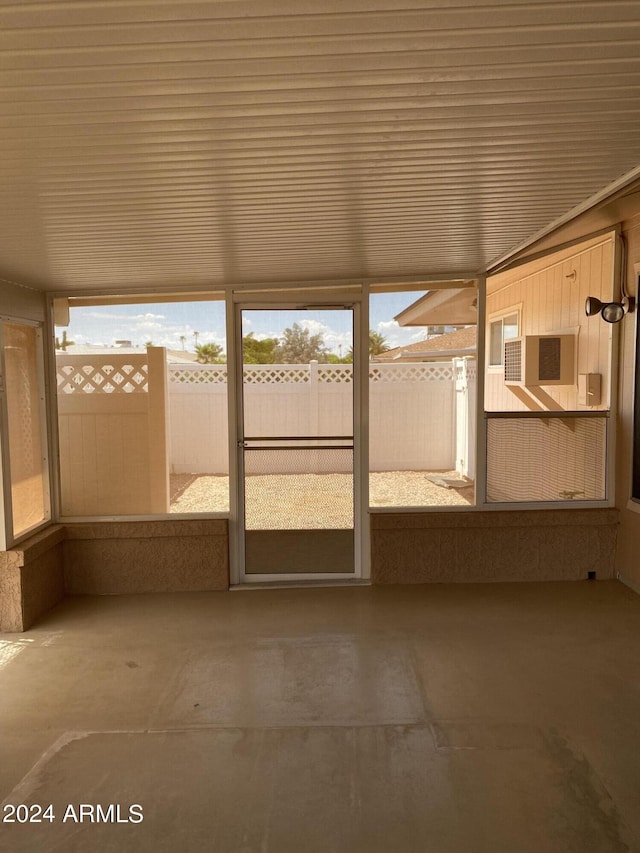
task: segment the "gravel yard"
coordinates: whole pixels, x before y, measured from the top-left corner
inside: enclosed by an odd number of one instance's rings
[[[248,521],[252,529],[284,529],[292,526],[292,520],[305,528],[350,527],[352,523],[352,479],[350,474],[272,474],[268,475],[255,475],[247,478]],[[455,472],[390,471],[370,473],[370,503],[372,507],[399,506],[428,506],[467,505],[473,503],[473,484],[462,488],[444,488],[427,480],[427,475],[434,474],[442,476],[455,475]],[[171,513],[228,512],[228,476],[179,474],[171,476]]]

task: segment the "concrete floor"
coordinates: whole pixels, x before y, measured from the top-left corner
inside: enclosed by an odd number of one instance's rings
[[[0,801],[53,806],[54,822],[0,825],[1,851],[214,851],[218,853],[450,853],[640,851],[640,597],[616,582],[279,590],[69,599],[25,635],[0,635]],[[141,823],[106,823],[76,822],[80,805],[120,805],[120,820],[128,818],[131,804],[142,805]]]

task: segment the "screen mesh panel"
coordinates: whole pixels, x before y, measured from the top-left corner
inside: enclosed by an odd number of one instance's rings
[[[585,418],[568,416],[560,418],[489,418],[487,425],[487,502],[511,502],[581,500],[604,500],[606,496],[606,418]]]
[[[4,327],[4,346],[6,394],[8,418],[8,437],[11,478],[11,493],[13,516],[13,535],[17,536],[45,519],[46,513],[43,449],[40,420],[40,388],[38,378],[37,349],[37,333],[35,327],[6,323]]]
[[[246,449],[244,454],[245,470],[245,528],[252,530],[352,529],[354,521],[353,490],[353,449],[319,448],[310,449],[286,448]]]

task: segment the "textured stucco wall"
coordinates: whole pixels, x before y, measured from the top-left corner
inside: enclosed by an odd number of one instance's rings
[[[15,632],[27,630],[41,615],[61,601],[64,596],[63,545],[65,531],[63,525],[52,525],[45,530],[29,538],[19,546],[8,551],[0,553],[0,631]]]
[[[223,590],[229,588],[228,543],[228,522],[224,519],[205,519],[201,520],[173,520],[134,522],[92,522],[66,525],[67,536],[64,545],[65,585],[69,594],[105,594],[177,591]]]
[[[19,547],[0,553],[0,632],[18,632],[26,630],[48,610],[61,601],[65,594],[107,594],[176,591],[227,590],[229,585],[228,548],[228,525],[226,520],[205,519],[53,525],[26,540]]]
[[[604,509],[569,510],[497,511],[388,514],[372,514],[372,579],[375,584],[456,582],[581,580],[586,578],[589,571],[596,571],[598,579],[613,578],[617,528],[619,516],[618,510]]]

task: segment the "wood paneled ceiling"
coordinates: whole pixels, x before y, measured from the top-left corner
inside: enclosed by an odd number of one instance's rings
[[[222,284],[390,278],[477,271],[640,164],[640,3],[636,0],[508,0],[208,0],[128,0],[35,2],[0,3],[0,182],[0,278],[50,290],[167,288],[205,288]]]

